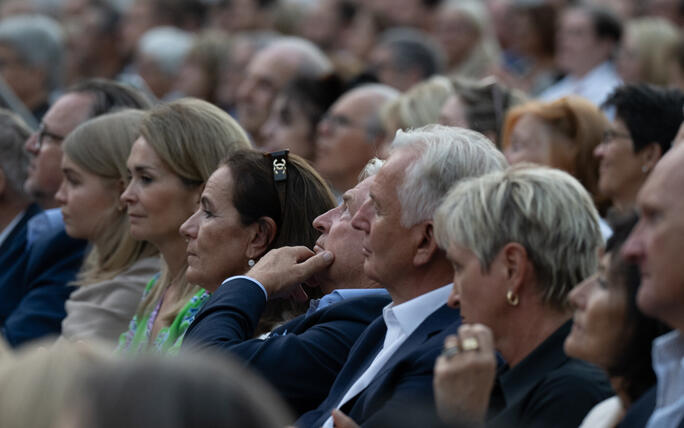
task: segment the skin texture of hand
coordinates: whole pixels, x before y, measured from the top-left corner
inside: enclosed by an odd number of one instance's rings
[[[340,410],[337,409],[332,411],[333,422],[334,428],[360,428],[351,418],[346,415]]]
[[[329,250],[316,254],[308,248],[301,246],[295,247],[283,247],[271,250],[267,253],[245,274],[260,282],[266,290],[269,298],[287,297],[297,300],[306,300],[307,297],[300,284],[314,274],[328,267],[335,260],[333,255]]]
[[[465,423],[477,425],[483,424],[496,374],[496,359],[493,336],[491,331],[488,327],[478,324],[464,325],[460,327],[457,335],[448,336],[445,340],[445,349],[455,346],[459,346],[461,351],[451,356],[442,355],[436,360],[434,372],[434,389],[437,408],[440,418],[448,423]],[[477,349],[471,350],[462,350],[472,348],[474,343],[473,338],[477,341]]]

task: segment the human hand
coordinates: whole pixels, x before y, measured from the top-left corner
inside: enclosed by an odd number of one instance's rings
[[[306,300],[307,297],[300,284],[315,273],[324,269],[332,263],[334,256],[330,251],[325,251],[318,254],[303,246],[283,247],[271,250],[267,253],[245,274],[260,282],[266,290],[269,298],[287,297],[297,300]]]
[[[334,428],[360,428],[358,424],[355,423],[355,421],[338,409],[332,411],[333,424]]]
[[[496,374],[496,359],[493,336],[491,330],[485,326],[480,324],[464,325],[460,327],[457,335],[448,336],[445,340],[444,350],[435,363],[433,384],[437,409],[441,419],[448,423],[454,423],[461,422],[479,424],[483,424]]]

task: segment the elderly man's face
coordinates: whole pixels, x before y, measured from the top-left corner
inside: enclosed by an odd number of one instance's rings
[[[376,176],[370,187],[369,197],[363,204],[352,220],[353,227],[363,232],[362,251],[365,258],[364,265],[365,274],[385,287],[392,287],[413,264],[413,244],[411,237],[412,228],[406,228],[400,223],[401,215],[401,206],[398,198],[397,187],[403,180],[405,172],[417,155],[409,150],[401,150],[392,154]]]
[[[65,137],[81,123],[88,119],[93,101],[92,95],[81,93],[69,93],[61,97],[57,101],[47,112],[42,121],[42,137],[39,143],[39,132],[33,133],[26,142],[25,147],[32,157],[28,171],[28,177],[24,186],[26,191],[42,204],[44,208],[52,208],[58,205],[54,200],[54,196],[60,186],[62,179],[61,165],[62,155],[61,145]]]
[[[684,329],[684,264],[680,261],[684,250],[684,200],[681,196],[681,190],[684,186],[684,170],[680,167],[684,162],[684,147],[679,146],[674,148],[662,158],[640,191],[637,201],[641,216],[630,237],[623,247],[623,255],[639,264],[641,271],[641,284],[637,298],[638,305],[645,313],[658,318],[678,329]]]
[[[34,108],[36,94],[44,90],[46,73],[37,67],[31,66],[21,59],[17,51],[5,44],[0,44],[0,74],[7,84],[19,99],[26,104],[29,109]],[[40,102],[45,101],[41,98]]]
[[[375,103],[370,99],[375,96],[365,92],[363,88],[342,96],[329,110],[319,124],[317,129],[316,148],[316,168],[325,178],[330,180],[337,191],[342,192],[348,189],[338,187],[340,182],[354,182],[365,165],[375,154],[374,142],[369,137],[367,129],[369,117],[373,115]]]
[[[370,185],[375,178],[371,177],[358,184],[353,188],[344,193],[342,203],[335,208],[317,217],[313,223],[314,227],[321,232],[314,248],[316,254],[325,250],[332,251],[335,257],[332,265],[316,275],[315,280],[326,294],[337,288],[365,288],[373,285],[363,272],[364,257],[362,251],[363,232],[352,227],[351,220],[368,197]]]
[[[295,74],[296,66],[293,62],[293,58],[287,58],[288,50],[272,46],[257,53],[250,62],[247,68],[246,75],[237,93],[237,110],[239,122],[252,136],[257,137],[260,129],[268,117],[273,102],[281,89]]]

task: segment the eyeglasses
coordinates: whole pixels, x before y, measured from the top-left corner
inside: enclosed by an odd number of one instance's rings
[[[37,137],[35,141],[33,149],[39,150],[45,142],[47,138],[53,141],[58,143],[62,141],[67,137],[61,136],[47,130],[44,123],[41,123],[37,131]]]
[[[619,138],[624,138],[631,139],[631,136],[627,133],[620,132],[613,129],[608,129],[603,132],[601,141],[602,143],[606,143],[611,142]]]

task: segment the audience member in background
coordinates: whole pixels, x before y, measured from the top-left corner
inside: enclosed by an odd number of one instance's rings
[[[511,167],[507,171],[494,173],[459,184],[449,194],[435,216],[435,235],[454,268],[454,285],[448,302],[460,308],[464,322],[457,335],[447,337],[444,351],[435,365],[435,393],[439,412],[446,421],[466,421],[493,427],[576,427],[593,406],[610,395],[610,386],[600,371],[589,364],[567,357],[563,352],[563,344],[572,324],[567,296],[573,287],[596,271],[597,252],[603,243],[593,202],[582,185],[564,171],[539,167]],[[505,363],[497,372],[497,350]],[[549,231],[554,231],[553,239],[549,239]]]
[[[654,317],[672,327],[674,331],[655,339],[652,352],[654,369],[658,378],[657,387],[646,393],[630,408],[621,426],[628,427],[664,427],[671,428],[684,426],[684,409],[682,400],[684,381],[681,370],[684,359],[682,332],[684,328],[684,274],[680,257],[684,250],[684,225],[682,213],[684,206],[681,190],[684,185],[684,147],[680,145],[674,148],[659,161],[638,195],[637,206],[640,212],[640,219],[622,249],[623,256],[640,267],[641,283],[637,296],[637,305],[644,314]]]
[[[258,32],[240,33],[231,37],[229,52],[220,66],[220,74],[216,97],[216,105],[228,112],[234,117],[237,117],[236,104],[238,91],[245,77],[244,74],[247,66],[253,56],[279,36],[271,32],[264,31]]]
[[[330,74],[319,79],[305,78],[298,78],[289,83],[279,94],[274,102],[269,115],[260,132],[263,143],[261,149],[268,152],[289,149],[291,153],[296,154],[311,162],[315,159],[316,129],[324,114],[343,92],[343,81],[335,74]]]
[[[646,85],[626,85],[616,89],[605,102],[606,107],[615,109],[616,116],[611,127],[605,131],[602,143],[593,151],[599,160],[599,191],[612,201],[612,206],[619,211],[627,211],[633,209],[639,190],[658,161],[670,147],[684,118],[682,110],[684,103],[684,92],[673,89],[668,90]]]
[[[363,232],[364,273],[389,291],[393,302],[383,310],[383,317],[374,321],[356,342],[325,400],[316,409],[304,414],[298,421],[300,426],[330,428],[347,414],[355,423],[371,425],[398,411],[425,405],[434,410],[432,390],[432,367],[446,335],[460,323],[459,311],[448,308],[445,303],[452,285],[448,283],[453,271],[444,254],[437,246],[432,215],[452,184],[465,178],[503,169],[506,163],[502,154],[482,135],[468,130],[434,125],[406,132],[398,132],[388,159],[376,175],[370,187],[369,196],[353,217],[352,226]]]
[[[173,97],[174,85],[180,75],[182,65],[193,43],[193,35],[187,32],[174,27],[155,27],[144,33],[138,43],[135,59],[135,67],[138,74],[143,81],[142,87],[147,90],[157,99],[162,100],[168,97]]]
[[[312,248],[319,234],[310,224],[315,218],[335,206],[335,199],[322,178],[300,157],[283,153],[267,155],[251,150],[246,150],[233,153],[223,160],[209,179],[201,196],[199,209],[181,226],[180,231],[187,241],[187,280],[200,286],[210,293],[216,291],[226,278],[244,274],[267,252],[274,248],[299,245]],[[255,336],[268,332],[280,324],[305,312],[308,307],[306,296],[298,302],[279,296],[266,304],[258,326],[254,332]],[[276,173],[276,165],[282,168],[282,173]],[[319,289],[314,289],[319,298],[322,294]]]
[[[561,13],[557,32],[556,63],[558,68],[567,75],[564,78],[542,92],[538,97],[545,101],[551,101],[571,94],[583,96],[599,107],[615,87],[621,84],[621,80],[613,64],[613,59],[622,35],[621,23],[611,11],[588,4],[579,4],[566,7]]]
[[[10,239],[22,250],[10,258],[0,258],[0,299],[3,303],[3,320],[2,333],[9,344],[15,347],[23,342],[47,335],[60,333],[62,320],[66,314],[64,304],[73,288],[66,286],[75,276],[82,263],[86,241],[71,239],[65,232],[60,210],[37,211],[28,222],[25,233],[16,234]],[[97,79],[85,81],[71,88],[52,105],[42,120],[41,127],[26,140],[25,147],[31,158],[24,190],[45,209],[57,206],[54,196],[61,183],[62,140],[78,125],[91,118],[121,107],[146,108],[150,102],[138,91],[111,81]]]
[[[278,4],[278,0],[231,0],[225,1],[210,2],[208,17],[210,26],[231,33],[237,33],[247,31],[273,29],[274,11]]]
[[[127,181],[126,161],[133,143],[139,134],[138,129],[145,112],[137,110],[129,110],[105,115],[86,122],[70,133],[63,143],[62,169],[64,176],[61,186],[55,197],[60,202],[67,234],[71,237],[90,241],[91,249],[74,283],[77,287],[65,304],[67,315],[62,322],[62,337],[69,340],[102,341],[114,344],[134,314],[146,284],[160,269],[158,250],[146,241],[135,241],[129,233],[129,224],[124,204],[119,200]]]
[[[444,67],[445,55],[441,46],[426,33],[415,29],[407,28],[393,28],[380,35],[380,39],[370,53],[368,63],[371,72],[376,75],[380,83],[385,84],[403,92],[420,82],[443,71]]]
[[[576,178],[591,195],[598,209],[607,208],[607,200],[598,190],[599,166],[598,160],[594,155],[594,150],[602,141],[605,130],[610,127],[610,122],[602,112],[590,101],[578,96],[568,96],[552,102],[533,101],[514,107],[507,113],[504,127],[502,148],[509,163],[530,162],[563,170]],[[609,234],[609,228],[602,222],[605,237]]]
[[[386,137],[382,146],[378,151],[381,158],[386,155],[385,151],[388,149],[397,130],[406,130],[420,127],[438,122],[443,104],[454,93],[454,89],[449,79],[443,76],[435,76],[417,84],[397,98],[385,104],[380,111],[380,117]]]
[[[684,33],[678,39],[678,41],[673,45],[668,53],[670,60],[668,67],[668,82],[670,87],[680,88],[679,89],[684,91]]]
[[[507,87],[494,79],[488,78],[477,81],[459,78],[453,78],[454,93],[444,102],[440,112],[439,123],[450,126],[457,126],[472,129],[485,135],[499,147],[501,146],[501,135],[507,110],[512,107],[527,101],[529,99],[521,92]]]
[[[196,211],[202,189],[222,158],[240,149],[249,148],[249,142],[245,133],[233,119],[213,105],[196,99],[182,99],[155,107],[144,117],[140,130],[141,135],[134,143],[127,161],[127,169],[131,179],[121,198],[127,207],[131,234],[135,239],[148,241],[158,248],[163,260],[161,275],[152,279],[145,289],[141,303],[126,332],[121,334],[118,349],[119,353],[136,354],[149,349],[159,352],[176,352],[180,346],[185,330],[209,296],[206,291],[188,281],[185,275],[187,267],[185,241],[178,230],[182,223]]]
[[[181,96],[194,97],[216,104],[217,100],[216,96],[219,83],[221,67],[230,53],[230,40],[226,34],[216,31],[206,31],[197,36],[185,57],[174,84],[174,92]]]
[[[380,110],[384,104],[399,96],[398,92],[394,89],[385,85],[375,84],[367,84],[351,90],[342,95],[329,109],[318,124],[316,143],[316,155],[315,166],[322,176],[329,181],[334,193],[338,197],[356,184],[359,175],[368,161],[376,156],[379,145],[385,137],[378,125],[378,117]]]
[[[92,427],[107,428],[130,427],[165,428],[189,428],[212,427],[235,428],[280,428],[292,422],[293,416],[282,400],[264,381],[231,360],[204,353],[168,358],[156,355],[148,355],[138,359],[118,361],[92,366],[80,373],[54,427],[61,428],[83,428]]]
[[[680,28],[684,25],[684,4],[679,0],[645,0],[642,7],[647,15],[659,17],[669,20],[676,26]]]
[[[555,62],[555,52],[556,20],[557,10],[555,6],[548,2],[513,2],[507,23],[511,30],[509,51],[516,56],[515,60],[504,65],[505,67],[503,79],[506,83],[531,95],[536,96],[553,83],[556,77]]]
[[[485,5],[480,0],[443,0],[440,5],[436,16],[435,33],[447,54],[447,74],[478,79],[488,76],[499,64],[499,47],[492,29],[490,19]]]
[[[245,72],[245,77],[237,93],[237,113],[239,122],[254,140],[256,148],[260,148],[264,144],[260,139],[259,130],[267,119],[274,101],[278,94],[289,82],[298,77],[305,77],[318,78],[332,72],[332,65],[323,52],[311,42],[297,37],[284,37],[275,41],[256,53],[249,63]]]
[[[298,414],[317,407],[328,392],[355,341],[370,323],[381,314],[381,309],[390,302],[387,292],[363,274],[362,232],[351,227],[351,219],[368,196],[368,191],[373,177],[365,179],[345,193],[343,203],[316,218],[313,224],[321,233],[313,249],[315,257],[307,247],[292,247],[270,252],[243,277],[229,278],[219,287],[188,329],[184,341],[183,347],[214,348],[238,356],[272,383]],[[268,299],[281,291],[281,287],[300,282],[305,282],[319,287],[325,295],[322,299],[312,300],[311,307],[306,313],[277,328],[264,340],[252,338],[262,315]],[[257,276],[260,269],[276,274],[276,282],[257,283],[250,277]],[[376,158],[366,168],[365,173],[373,175],[382,164]],[[291,262],[303,257],[312,257],[292,270]],[[332,263],[324,258],[330,253],[334,256]]]
[[[0,69],[0,75],[26,109],[35,117],[36,121],[40,121],[48,109],[51,95],[61,88],[63,68],[63,33],[59,23],[46,16],[34,15],[20,15],[6,18],[0,21],[0,61],[3,65]]]
[[[598,272],[574,288],[569,295],[570,302],[575,309],[573,329],[566,339],[564,347],[567,355],[587,361],[601,368],[607,373],[616,395],[597,405],[585,418],[581,428],[615,427],[623,417],[626,409],[657,382],[651,364],[651,348],[653,340],[669,330],[664,324],[643,314],[637,307],[636,298],[640,282],[639,268],[621,257],[620,250],[637,220],[636,216],[632,215],[617,222],[612,236],[608,241],[605,254],[601,257]]]
[[[670,64],[672,60],[670,56],[679,38],[680,33],[678,28],[663,19],[646,17],[637,19],[627,22],[617,58],[617,69],[622,79],[626,84],[645,83],[661,86],[666,86],[670,80]]]

